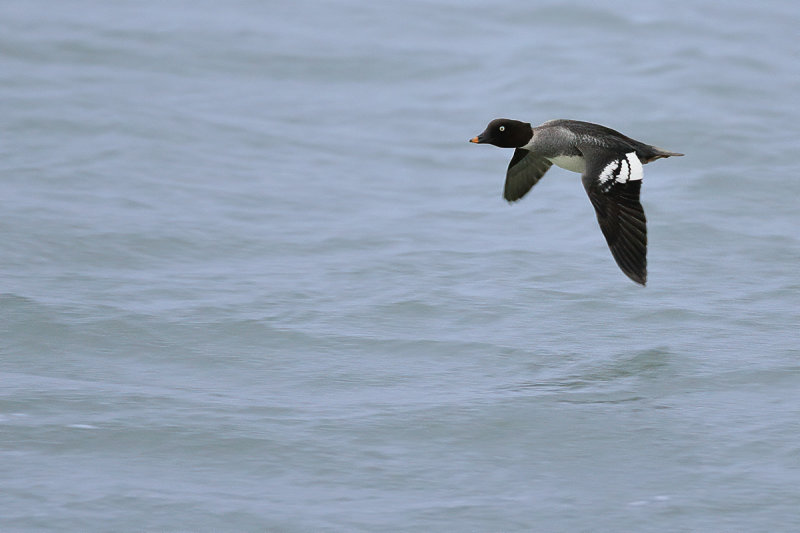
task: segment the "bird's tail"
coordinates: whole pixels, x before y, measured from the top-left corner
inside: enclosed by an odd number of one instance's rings
[[[665,150],[655,146],[648,145],[647,148],[648,148],[647,152],[642,160],[642,163],[645,164],[661,158],[665,158],[675,156],[682,156],[685,154]]]

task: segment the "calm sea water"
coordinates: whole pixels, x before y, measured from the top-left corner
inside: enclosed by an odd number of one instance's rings
[[[331,1],[133,2],[6,0],[0,6],[0,240],[0,530],[5,531],[615,531],[800,531],[800,110],[800,8],[795,1],[657,3],[632,1],[523,3],[441,0],[395,2]],[[555,117],[595,121],[687,156],[648,164],[642,195],[650,232],[648,288],[638,287],[618,272],[577,175],[554,168],[526,199],[510,207],[499,196],[510,151],[466,143],[499,115],[539,123]]]

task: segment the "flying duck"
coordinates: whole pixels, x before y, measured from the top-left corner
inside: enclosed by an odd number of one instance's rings
[[[529,122],[500,118],[491,121],[482,133],[469,140],[473,143],[485,143],[504,148],[516,148],[508,167],[503,196],[510,203],[522,198],[542,177],[553,164],[570,171],[581,173],[584,187],[596,212],[598,221],[614,258],[621,270],[635,282],[645,286],[647,276],[646,261],[647,236],[645,215],[639,199],[643,173],[643,165],[660,158],[683,155],[643,143],[604,126],[587,122],[561,119],[548,121],[534,128]]]

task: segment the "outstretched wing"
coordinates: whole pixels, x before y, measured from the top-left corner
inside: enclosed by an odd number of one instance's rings
[[[587,169],[581,178],[596,213],[599,224],[614,258],[622,271],[635,282],[644,285],[647,277],[646,260],[647,235],[645,214],[639,199],[643,173],[642,164],[633,151],[615,159],[587,157]]]
[[[504,197],[507,201],[512,202],[519,200],[537,183],[550,167],[553,164],[548,160],[527,150],[517,148],[508,167],[504,190]]]

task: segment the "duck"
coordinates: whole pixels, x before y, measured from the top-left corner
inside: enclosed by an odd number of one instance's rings
[[[470,143],[494,145],[498,147],[515,149],[507,170],[503,196],[510,204],[516,202],[525,196],[553,165],[580,174],[583,185],[594,208],[599,225],[614,259],[622,272],[636,283],[645,286],[647,281],[647,238],[646,217],[640,201],[640,194],[643,177],[643,165],[658,159],[684,155],[638,141],[608,127],[584,121],[561,119],[547,121],[536,127],[527,122],[503,118],[491,120],[482,133],[469,139]]]

